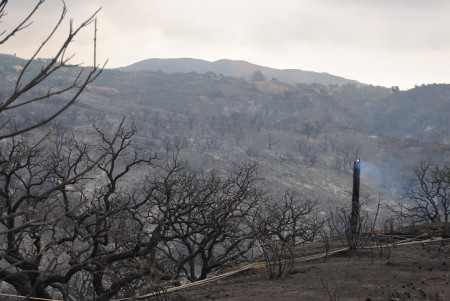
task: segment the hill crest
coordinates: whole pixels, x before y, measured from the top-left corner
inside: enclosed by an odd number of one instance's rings
[[[357,81],[344,78],[326,73],[322,73],[310,71],[306,71],[295,69],[277,69],[254,64],[241,60],[235,60],[223,59],[211,62],[205,60],[189,58],[174,58],[164,59],[153,58],[141,61],[125,67],[117,68],[118,70],[130,72],[141,71],[161,71],[167,73],[186,73],[193,72],[202,73],[213,72],[217,74],[221,74],[234,77],[250,79],[254,72],[259,71],[264,75],[266,79],[276,79],[290,84],[303,83],[311,83],[334,84],[342,85],[349,83],[358,83]]]

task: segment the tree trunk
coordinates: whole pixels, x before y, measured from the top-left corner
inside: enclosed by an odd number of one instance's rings
[[[356,250],[357,246],[358,232],[358,226],[360,218],[360,206],[359,202],[360,186],[360,161],[359,159],[355,161],[354,160],[353,181],[352,204],[351,214],[350,221],[350,250]]]

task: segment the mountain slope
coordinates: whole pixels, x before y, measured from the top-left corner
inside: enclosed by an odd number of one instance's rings
[[[169,156],[175,148],[182,147],[182,154],[196,168],[222,170],[233,162],[254,160],[261,163],[267,188],[276,193],[286,188],[312,199],[318,200],[324,207],[337,205],[337,200],[347,200],[351,182],[351,163],[356,158],[362,158],[362,184],[365,195],[400,193],[411,167],[422,159],[439,160],[450,156],[450,120],[446,114],[450,107],[450,85],[432,85],[395,93],[389,89],[351,83],[342,85],[308,84],[291,85],[273,80],[250,81],[239,77],[220,76],[215,73],[168,73],[151,71],[127,72],[116,70],[104,70],[101,76],[85,90],[78,101],[50,126],[61,132],[73,131],[95,142],[92,123],[114,130],[124,116],[138,128],[140,142],[144,148],[151,149],[162,156]],[[0,57],[0,94],[7,95],[13,90],[20,64],[11,57]],[[37,105],[30,110],[17,110],[15,118],[21,122],[45,116],[51,106]],[[73,68],[67,73],[57,73],[41,86],[44,90],[61,85],[78,74],[79,68]],[[188,60],[193,68],[203,61]],[[248,66],[237,63],[235,68]],[[230,69],[234,64],[224,63]]]
[[[226,76],[241,77],[249,79],[254,72],[259,71],[268,79],[274,78],[280,81],[293,84],[298,83],[309,83],[336,84],[357,83],[356,81],[343,78],[326,73],[321,73],[309,71],[305,71],[294,69],[288,69],[282,70],[256,65],[245,61],[229,60],[224,59],[213,62],[202,60],[189,58],[167,59],[157,59],[153,58],[138,62],[128,66],[117,69],[124,71],[162,71],[166,73],[186,73],[193,72],[202,73],[213,72],[217,74],[222,74]]]

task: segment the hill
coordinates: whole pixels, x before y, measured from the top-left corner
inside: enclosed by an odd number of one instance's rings
[[[311,83],[336,84],[357,83],[356,81],[347,79],[326,73],[322,73],[292,69],[281,70],[257,65],[244,61],[222,59],[214,62],[209,62],[204,60],[188,58],[168,59],[158,59],[154,58],[141,61],[125,67],[119,68],[117,70],[126,71],[160,71],[168,73],[187,73],[192,72],[203,73],[212,72],[218,74],[240,78],[250,79],[253,73],[259,71],[264,75],[266,79],[276,79],[280,81],[293,84],[298,83]]]
[[[159,71],[123,71],[107,70],[83,93],[79,101],[50,126],[61,132],[74,131],[88,139],[94,132],[93,123],[109,130],[115,128],[124,116],[137,127],[141,144],[162,156],[169,156],[174,149],[180,148],[185,159],[196,168],[221,170],[234,162],[251,160],[259,162],[269,191],[277,195],[286,188],[304,197],[317,200],[323,210],[346,204],[351,186],[352,161],[359,156],[362,160],[362,192],[369,199],[368,208],[372,211],[380,192],[384,202],[390,202],[402,194],[413,165],[423,160],[447,160],[450,153],[450,122],[447,114],[450,104],[450,85],[435,85],[423,86],[407,91],[392,91],[386,88],[352,83],[343,84],[299,83],[295,85],[272,79],[254,81],[213,72],[168,73]],[[6,95],[11,89],[21,61],[11,56],[0,56],[1,91]],[[77,75],[78,70],[75,66],[70,72],[55,74],[42,88],[56,87]],[[19,111],[20,115],[13,117],[24,121],[43,116],[54,106],[37,106],[31,111]]]

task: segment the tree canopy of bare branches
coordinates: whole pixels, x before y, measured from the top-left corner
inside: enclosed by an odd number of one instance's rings
[[[95,46],[93,55],[94,63],[93,67],[82,68],[71,63],[72,56],[67,56],[71,45],[77,35],[94,23],[98,11],[94,13],[78,26],[74,26],[72,20],[65,39],[56,49],[52,58],[37,61],[43,49],[61,28],[65,20],[67,9],[65,3],[61,1],[62,6],[59,18],[40,45],[36,46],[34,54],[18,69],[16,76],[12,79],[5,79],[11,88],[9,94],[3,93],[0,102],[0,237],[1,244],[0,253],[1,266],[0,271],[0,279],[8,283],[22,295],[30,297],[50,297],[49,287],[59,289],[58,283],[66,283],[74,273],[85,268],[79,263],[70,264],[70,257],[78,254],[69,246],[81,235],[77,232],[81,224],[67,223],[87,207],[81,204],[85,197],[83,189],[91,173],[106,160],[121,131],[121,124],[103,149],[94,149],[89,145],[66,136],[56,136],[42,128],[58,117],[77,101],[84,89],[101,74],[103,67],[96,65]],[[28,14],[9,30],[0,30],[0,44],[6,44],[9,40],[23,38],[23,33],[29,27],[45,0],[40,0],[32,4]],[[33,120],[22,120],[17,118],[17,112],[29,110],[36,104],[49,107],[45,114]],[[48,87],[49,80],[62,70],[69,70],[75,74],[73,81]],[[0,5],[0,24],[8,13],[8,0],[1,0]],[[94,26],[94,41],[96,33]]]
[[[42,65],[35,65],[35,59],[38,58],[43,48],[63,25],[67,11],[65,3],[61,2],[63,5],[59,20],[49,31],[47,36],[41,45],[37,46],[36,50],[29,60],[20,68],[12,91],[9,96],[4,97],[0,103],[0,114],[1,118],[0,131],[0,140],[17,136],[17,135],[29,132],[42,126],[53,120],[69,108],[77,100],[88,84],[94,81],[101,74],[103,67],[96,65],[96,55],[95,50],[93,55],[94,61],[94,66],[89,68],[82,68],[78,70],[74,80],[65,86],[57,86],[44,90],[39,89],[40,85],[47,79],[64,69],[74,69],[79,66],[70,63],[73,56],[67,56],[71,44],[76,36],[94,22],[98,11],[93,14],[78,26],[74,28],[72,20],[70,24],[69,32],[59,48],[56,49],[54,56],[50,59],[43,61]],[[14,122],[14,110],[25,107],[30,106],[34,103],[40,102],[52,103],[50,102],[57,97],[64,98],[64,102],[46,116],[42,116],[39,120],[28,124],[18,124]],[[5,30],[1,31],[0,39],[0,44],[4,44],[9,40],[18,36],[28,27],[32,25],[31,19],[37,12],[45,0],[39,0],[31,10],[29,14],[13,28],[9,31]],[[0,22],[5,17],[8,5],[8,1],[2,0],[0,4]]]
[[[255,236],[258,240],[260,250],[266,262],[269,278],[279,278],[284,276],[287,271],[291,269],[293,263],[294,249],[297,245],[313,241],[320,232],[324,222],[318,218],[316,210],[316,203],[306,198],[302,200],[292,192],[286,191],[283,199],[274,198],[268,200],[260,206],[255,219],[252,224],[253,229]]]
[[[248,163],[236,166],[226,175],[220,175],[217,171],[206,173],[189,169],[185,162],[169,166],[162,178],[154,178],[157,182],[153,184],[158,190],[159,199],[155,202],[161,205],[160,212],[172,215],[175,222],[170,224],[164,238],[165,242],[161,249],[165,258],[169,259],[176,273],[183,272],[190,281],[205,279],[210,272],[214,270],[241,260],[246,260],[246,255],[253,247],[255,238],[249,224],[255,216],[256,207],[260,205],[263,196],[257,166],[252,163]],[[181,168],[179,172],[173,173],[177,168]]]
[[[415,222],[422,222],[429,223],[442,222],[446,224],[449,222],[450,212],[450,167],[449,163],[441,164],[437,162],[422,162],[414,168],[414,176],[412,177],[404,200],[400,201],[391,209],[396,213]]]

